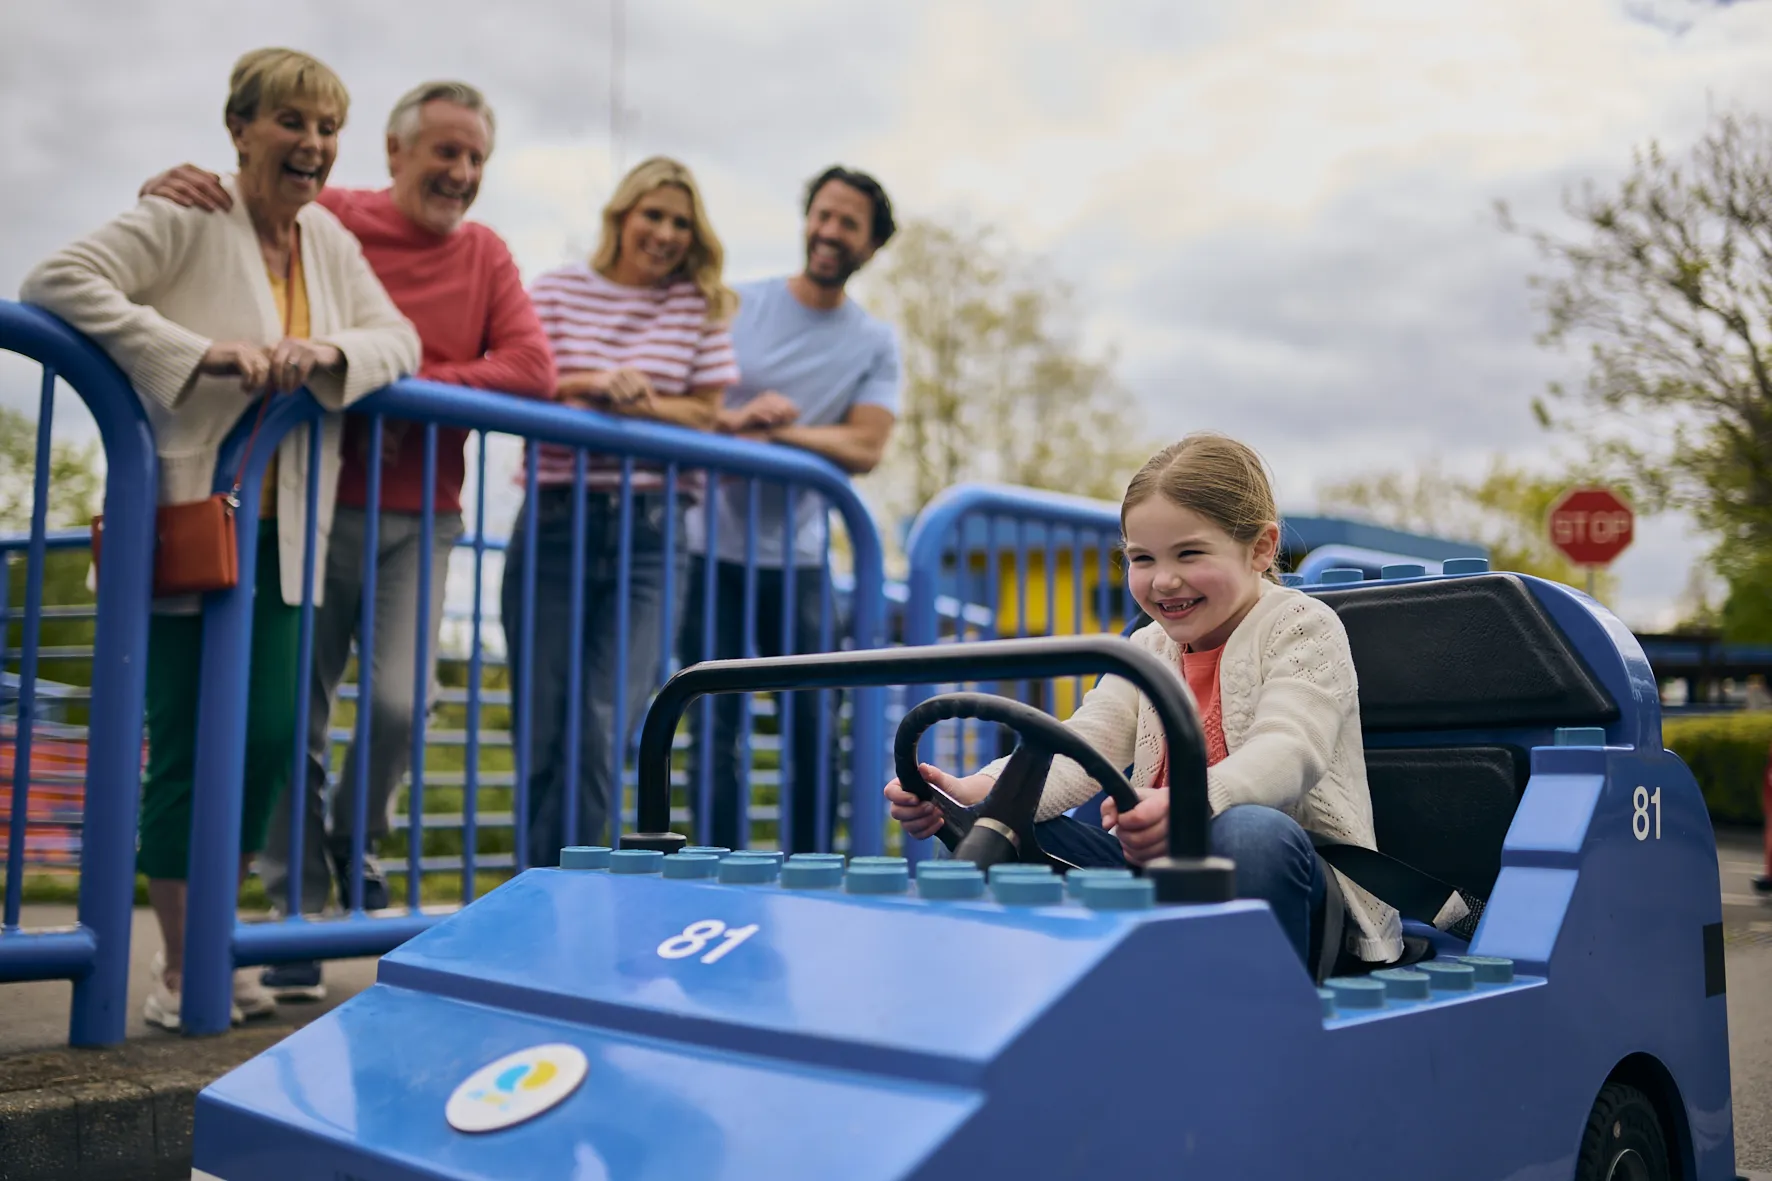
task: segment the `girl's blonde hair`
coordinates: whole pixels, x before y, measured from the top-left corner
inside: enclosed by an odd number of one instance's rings
[[[622,221],[646,194],[667,185],[681,188],[690,198],[694,239],[676,275],[689,280],[707,301],[709,322],[728,322],[738,305],[738,297],[722,280],[723,248],[705,212],[704,204],[692,173],[684,164],[665,157],[653,157],[635,166],[618,185],[602,212],[602,237],[591,261],[592,268],[607,278],[620,254]]]
[[[265,109],[275,110],[295,100],[306,100],[334,108],[341,127],[346,119],[350,103],[348,91],[334,71],[308,54],[285,48],[263,48],[246,53],[238,59],[231,73],[224,118],[250,123]]]
[[[1252,545],[1267,525],[1278,523],[1278,513],[1267,467],[1259,455],[1247,445],[1218,433],[1204,432],[1189,435],[1151,457],[1130,480],[1122,504],[1122,529],[1128,510],[1158,495],[1171,503],[1194,512],[1214,523],[1239,544]],[[1270,580],[1278,582],[1278,556],[1264,573]]]

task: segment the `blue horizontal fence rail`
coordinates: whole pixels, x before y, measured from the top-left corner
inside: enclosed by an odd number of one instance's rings
[[[587,454],[618,457],[621,486],[602,506],[613,514],[616,635],[615,683],[623,681],[638,502],[633,479],[639,465],[663,466],[665,499],[710,471],[744,507],[743,603],[747,652],[758,646],[758,615],[757,506],[760,488],[780,486],[790,538],[800,491],[813,495],[843,518],[853,571],[849,636],[857,648],[882,643],[885,602],[881,545],[876,528],[848,481],[835,467],[808,453],[420,381],[401,381],[353,406],[353,412],[371,417],[364,553],[377,553],[382,422],[418,423],[427,433],[426,479],[435,472],[436,428],[446,426],[480,433],[473,591],[461,812],[463,896],[472,896],[476,859],[483,684],[484,562],[485,437],[488,431],[529,439],[525,504],[517,525],[527,543],[518,575],[527,610],[518,630],[516,700],[531,692],[536,646],[576,642],[586,609],[577,575],[586,570]],[[347,918],[312,921],[299,915],[299,883],[290,882],[290,917],[273,923],[235,923],[252,585],[257,554],[259,497],[264,474],[280,439],[305,427],[310,458],[322,443],[322,412],[304,393],[272,403],[242,482],[239,546],[240,586],[206,601],[183,1016],[189,1032],[218,1032],[227,1027],[234,965],[381,953],[428,926],[436,917],[417,908],[417,872],[423,870],[425,706],[430,686],[415,685],[413,772],[408,794],[408,910],[372,917],[361,911],[367,792],[356,792]],[[566,493],[572,528],[566,634],[535,634],[538,514],[535,460],[538,442],[572,449],[574,480]],[[849,717],[847,771],[856,786],[883,782],[882,690],[855,690]],[[885,812],[875,791],[857,791],[847,819],[848,850],[858,854],[880,851]],[[834,644],[830,577],[791,565],[776,575],[783,587],[780,632],[792,650],[794,581],[816,579],[823,595],[820,643]],[[359,655],[356,783],[364,782],[376,669]],[[515,710],[513,812],[525,816],[531,711]],[[569,773],[586,685],[574,658],[566,694]],[[374,562],[364,564],[358,653],[374,633]],[[552,863],[557,850],[527,850],[519,822],[512,859],[517,866]],[[610,729],[625,740],[641,720],[616,694]],[[218,473],[234,472],[247,434],[244,420],[222,451]],[[674,512],[663,512],[663,552],[672,557],[684,547]],[[311,590],[302,606],[301,643],[305,668],[315,628]],[[298,716],[294,792],[300,792],[305,774],[306,719]],[[664,560],[662,598],[668,603],[682,587],[674,560]],[[819,776],[819,812],[835,816],[835,787]],[[307,503],[318,506],[318,462],[308,463]],[[697,826],[705,826],[710,811],[706,787],[697,783]],[[706,549],[717,553],[718,513],[712,515]],[[412,669],[390,670],[389,676],[422,676],[422,649]],[[304,564],[312,575],[316,557],[311,526]],[[626,741],[613,746],[625,780]],[[748,715],[740,723],[741,747],[749,734]],[[709,616],[719,595],[703,594]],[[628,815],[617,795],[614,820]],[[435,527],[427,511],[420,529]],[[713,585],[715,562],[703,576]]]
[[[79,1046],[121,1042],[127,1023],[129,944],[133,909],[135,832],[140,785],[144,686],[158,469],[152,433],[143,409],[123,375],[101,351],[50,314],[0,300],[0,350],[24,356],[42,366],[20,649],[3,653],[5,666],[17,665],[16,697],[12,701],[13,772],[7,830],[4,899],[0,914],[0,982],[36,979],[70,979],[73,983],[69,1041]],[[97,426],[106,462],[104,561],[98,575],[80,861],[78,924],[72,931],[30,932],[20,927],[25,834],[32,776],[31,746],[36,726],[45,568],[51,548],[78,546],[63,534],[53,547],[48,529],[49,479],[56,381],[58,376],[82,399]],[[7,558],[4,586],[11,588],[11,557]],[[10,617],[0,635],[10,638]]]
[[[973,483],[953,486],[937,495],[920,511],[907,536],[908,592],[904,620],[905,644],[926,644],[1047,635],[1117,632],[1137,611],[1124,584],[1117,555],[1121,532],[1117,504],[1012,486]],[[997,755],[994,728],[972,720],[924,735],[921,758],[963,776]],[[952,686],[905,686],[905,710],[938,692],[975,688],[1033,704],[1063,718],[1074,708],[1086,689],[1082,678],[1059,678],[1038,682]],[[905,839],[905,854],[914,860],[930,856],[934,843]]]

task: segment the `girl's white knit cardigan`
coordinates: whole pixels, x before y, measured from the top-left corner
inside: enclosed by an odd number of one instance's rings
[[[1208,796],[1214,815],[1235,804],[1260,804],[1283,811],[1306,829],[1353,844],[1377,847],[1364,759],[1356,674],[1345,630],[1332,608],[1299,591],[1264,582],[1260,599],[1226,642],[1219,670],[1221,711],[1227,757],[1208,770]],[[1131,785],[1142,795],[1149,793],[1164,756],[1164,740],[1155,709],[1127,680],[1110,674],[1101,680],[1066,723],[1116,766],[1132,765]],[[1400,920],[1394,910],[1338,874],[1349,913],[1348,948],[1365,961],[1392,961],[1402,953]],[[1036,817],[1045,821],[1089,800],[1100,788],[1073,763],[1061,758],[1054,762]],[[1136,631],[1129,641],[1157,655],[1180,676],[1180,651],[1157,623]],[[999,760],[983,769],[994,778],[1007,760]]]

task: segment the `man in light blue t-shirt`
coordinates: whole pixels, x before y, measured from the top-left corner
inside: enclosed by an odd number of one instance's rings
[[[883,455],[901,401],[899,353],[893,330],[846,297],[845,284],[896,230],[888,197],[873,177],[835,166],[809,183],[806,201],[806,265],[800,274],[738,285],[742,303],[731,330],[741,378],[728,392],[718,429],[728,434],[804,448],[855,475],[873,470]],[[723,487],[714,501],[713,596],[709,607],[707,541],[701,513],[691,513],[688,531],[692,558],[682,638],[683,662],[744,656],[746,534],[753,535],[756,558],[754,652],[758,656],[821,650],[828,515],[821,498],[807,491],[796,495],[790,528],[783,488],[761,485],[755,531],[747,529],[748,496],[741,481]],[[779,715],[792,717],[792,743],[784,762],[782,846],[797,852],[828,848],[835,803],[835,711],[819,709],[819,693],[803,691],[780,703]],[[739,697],[716,696],[711,754],[703,750],[698,729],[690,783],[697,784],[704,757],[712,765],[712,843],[739,848]],[[793,635],[784,643],[784,566],[793,566]],[[825,809],[818,808],[819,768],[831,786]],[[841,628],[832,620],[831,644],[841,640]]]

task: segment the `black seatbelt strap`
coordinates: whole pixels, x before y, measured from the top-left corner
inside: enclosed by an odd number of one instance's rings
[[[1315,833],[1309,835],[1319,855],[1334,869],[1408,918],[1434,926],[1467,941],[1474,935],[1485,900],[1376,850],[1347,843]],[[1454,898],[1462,900],[1467,913],[1449,918],[1448,908]],[[1449,907],[1455,915],[1458,907]]]

